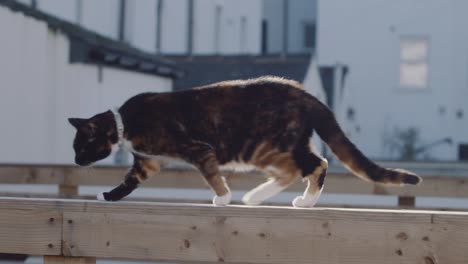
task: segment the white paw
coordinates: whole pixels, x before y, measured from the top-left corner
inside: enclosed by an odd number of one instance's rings
[[[230,191],[229,192],[222,196],[214,196],[213,201],[213,205],[218,206],[223,206],[228,205],[231,201],[232,195]]]
[[[258,205],[262,203],[262,200],[260,199],[255,199],[254,193],[252,192],[247,192],[242,198],[242,202],[247,205]]]
[[[277,181],[273,180],[268,180],[268,181],[258,186],[244,195],[242,199],[243,203],[247,205],[258,205],[277,194],[286,188],[286,186],[284,186],[280,185]]]
[[[97,200],[102,201],[106,201],[104,197],[104,192],[100,192],[102,193],[98,193],[97,196]]]
[[[319,192],[314,195],[299,196],[294,199],[292,203],[294,207],[307,208],[309,208],[314,207],[314,206],[318,201],[321,194],[321,189]]]

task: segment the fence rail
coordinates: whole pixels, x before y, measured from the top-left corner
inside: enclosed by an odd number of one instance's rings
[[[468,176],[468,168],[465,164],[425,165],[398,164],[390,163],[387,167],[402,167],[411,169],[421,174],[425,180],[418,186],[392,187],[365,182],[337,167],[331,167],[327,176],[325,186],[326,193],[392,195],[399,196],[399,206],[409,207],[414,206],[415,197],[449,197],[468,198],[468,178],[463,176]],[[124,167],[117,167],[97,166],[89,170],[74,166],[54,165],[0,165],[0,183],[7,184],[58,184],[60,197],[78,197],[78,186],[111,186],[120,183],[128,168]],[[144,183],[143,187],[173,188],[208,189],[198,171],[188,168],[172,168],[163,170],[159,175]],[[249,190],[265,180],[259,172],[239,173],[225,171],[224,173],[230,186],[234,190]],[[302,182],[298,182],[288,188],[289,191],[302,192],[305,187]],[[1,193],[4,195],[13,195],[10,193]]]
[[[432,211],[333,209],[328,208],[310,209],[298,209],[283,207],[257,207],[239,206],[217,207],[209,205],[126,202],[114,203],[65,199],[0,198],[0,253],[17,253],[48,256],[45,263],[95,263],[95,258],[106,258],[195,263],[344,263],[376,264],[399,263],[467,263],[466,251],[468,247],[468,213]]]
[[[217,207],[201,204],[124,201],[116,203],[101,202],[93,200],[60,199],[48,193],[49,199],[39,198],[32,193],[32,198],[0,198],[0,253],[13,254],[43,255],[45,264],[66,263],[96,263],[96,258],[106,258],[162,261],[182,263],[340,263],[468,263],[465,252],[468,245],[468,212],[318,208],[312,209],[297,209],[289,207],[257,207],[239,206]],[[423,184],[416,187],[389,187],[367,183],[338,168],[332,167],[326,178],[326,193],[392,195],[399,196],[400,206],[414,206],[415,197],[468,197],[468,169],[463,165],[441,167],[427,166],[402,166],[398,164],[392,164],[387,167],[401,167],[414,170],[425,178]],[[58,184],[61,196],[78,198],[78,186],[108,186],[120,183],[128,167],[94,167],[91,172],[74,166],[5,164],[0,166],[0,184]],[[145,183],[145,187],[203,189],[207,188],[198,172],[187,168],[171,168]],[[249,190],[264,180],[260,173],[242,173],[224,172],[233,190]],[[305,186],[299,181],[288,189],[302,192]],[[195,200],[184,200],[191,203]]]

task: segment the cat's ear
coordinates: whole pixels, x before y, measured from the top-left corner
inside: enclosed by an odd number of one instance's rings
[[[86,125],[87,119],[77,118],[69,118],[68,120],[70,124],[76,128],[77,129],[78,129],[84,125],[85,123]]]

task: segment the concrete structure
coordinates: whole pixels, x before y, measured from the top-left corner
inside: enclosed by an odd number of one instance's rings
[[[70,63],[73,43],[82,36],[80,32],[66,33],[60,27],[52,27],[44,21],[13,11],[7,6],[0,5],[0,33],[2,37],[2,43],[0,51],[0,78],[2,85],[0,100],[0,120],[2,127],[0,163],[73,163],[72,141],[75,130],[67,123],[67,118],[72,116],[87,117],[121,104],[130,96],[145,91],[170,91],[172,87],[172,78],[153,74],[145,74],[114,67],[99,66],[87,63]],[[112,48],[119,55],[118,45]],[[87,39],[82,39],[79,43],[84,44]],[[134,58],[130,51],[126,56]]]
[[[375,158],[396,159],[403,157],[410,157],[418,159],[458,160],[464,145],[468,143],[467,101],[468,95],[468,47],[468,32],[466,31],[468,2],[461,0],[440,1],[436,0],[355,0],[351,1],[331,0],[321,0],[318,5],[318,62],[320,66],[332,66],[343,65],[348,67],[349,71],[344,81],[344,89],[335,89],[335,109],[348,134],[364,152]]]

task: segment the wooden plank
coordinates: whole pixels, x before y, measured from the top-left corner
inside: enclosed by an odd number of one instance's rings
[[[217,208],[210,206],[190,205],[174,206],[146,203],[119,203],[118,210],[114,203],[93,202],[86,205],[86,212],[64,212],[64,244],[69,246],[63,249],[66,256],[93,256],[107,258],[124,258],[144,260],[193,262],[260,263],[393,263],[465,263],[468,244],[468,213],[454,213],[374,210],[332,209],[302,209],[259,207],[254,208],[237,206]]]
[[[51,199],[0,198],[0,248],[8,253],[18,252],[39,255],[56,255],[61,252],[44,252],[43,245],[50,240],[49,235],[59,236],[54,240],[60,242],[60,230],[50,219],[44,224],[42,219],[52,212],[56,215],[63,213],[63,242],[62,255],[69,257],[117,258],[194,263],[200,262],[211,263],[221,262],[232,263],[360,263],[465,263],[467,259],[465,253],[468,246],[468,213],[400,210],[368,210],[323,208],[319,209],[301,209],[274,207],[255,207],[239,206],[217,207],[207,205],[122,202],[113,203],[90,201]]]
[[[96,264],[96,258],[84,257],[72,257],[54,256],[44,256],[44,264]]]
[[[430,175],[424,177],[423,183],[419,186],[391,187],[372,184],[363,181],[341,169],[331,167],[325,182],[325,192],[330,193],[355,194],[372,194],[406,196],[458,197],[463,198],[468,198],[468,178],[457,176]],[[87,169],[70,166],[42,166],[32,165],[28,166],[18,165],[11,165],[7,166],[0,166],[0,183],[6,183],[55,184],[60,184],[64,186],[90,185],[107,186],[112,186],[120,183],[128,168],[120,167],[98,167]],[[165,170],[158,176],[144,183],[143,187],[180,188],[207,188],[199,173],[192,169],[181,169],[173,168]],[[242,173],[226,172],[222,173],[228,178],[228,182],[233,190],[248,190],[253,188],[264,181],[262,174],[257,172]],[[288,190],[302,192],[306,187],[301,181],[291,186]]]
[[[132,196],[128,196],[121,201],[146,202],[169,203],[178,203],[212,204],[212,200],[207,196],[206,199],[176,198],[178,197],[170,198],[137,197]],[[366,205],[356,205],[332,203],[323,204],[319,202],[315,207],[322,208],[348,208],[371,209],[402,209],[402,206],[386,206],[378,205],[380,206]],[[26,194],[20,193],[8,193],[0,192],[0,197],[32,198],[48,198],[52,199],[63,198],[54,194],[40,194],[30,193]],[[468,209],[444,207],[423,207],[419,206],[416,208],[408,206],[408,208],[419,210],[452,211],[468,211]],[[261,204],[267,206],[291,206],[291,201],[280,202],[271,201],[267,201]],[[72,198],[83,200],[96,200],[96,195],[79,195]],[[245,205],[240,201],[232,201],[231,205]]]
[[[61,253],[61,225],[62,217],[57,211],[51,210],[37,210],[33,208],[30,210],[16,210],[14,205],[10,208],[0,208],[0,253],[11,253],[35,255],[56,255]]]

